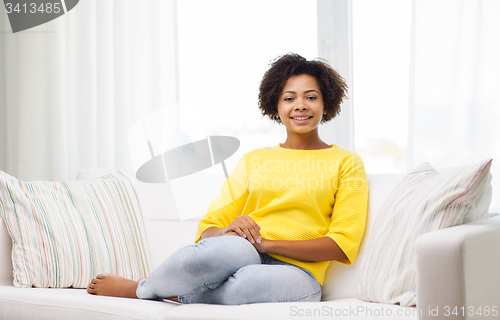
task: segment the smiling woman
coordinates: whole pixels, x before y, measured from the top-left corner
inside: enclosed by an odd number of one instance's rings
[[[160,300],[170,296],[182,303],[242,304],[264,302],[319,301],[326,270],[332,259],[350,265],[356,257],[365,227],[367,208],[367,182],[363,162],[357,154],[334,145],[329,145],[320,139],[318,129],[319,121],[326,121],[329,113],[338,111],[346,89],[343,81],[337,86],[333,85],[342,77],[327,64],[308,60],[296,54],[287,54],[274,61],[261,82],[259,105],[263,114],[278,121],[278,116],[286,130],[286,141],[271,147],[259,148],[245,154],[223,184],[220,194],[212,201],[204,217],[200,220],[194,244],[182,248],[168,258],[145,279],[135,282],[111,275],[99,275],[88,285],[88,292],[93,294]],[[314,158],[318,165],[334,159],[336,165],[328,170],[313,170],[307,163]],[[269,167],[273,162],[283,164],[285,160],[297,163],[300,170],[283,170],[281,166]],[[124,285],[131,290],[116,291]]]
[[[286,148],[299,149],[310,149],[326,148],[330,146],[319,139],[318,125],[329,121],[340,113],[340,104],[346,95],[347,87],[343,78],[326,63],[319,59],[308,61],[303,57],[297,54],[288,54],[277,59],[272,63],[272,67],[265,73],[260,86],[259,105],[262,114],[277,122],[285,125],[287,129],[287,139],[282,146]],[[301,133],[300,137],[307,137],[307,143],[301,143],[302,138],[296,139],[295,133]],[[298,145],[291,146],[291,140],[295,140]]]

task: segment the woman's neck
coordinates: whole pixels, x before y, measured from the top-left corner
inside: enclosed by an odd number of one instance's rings
[[[313,132],[309,135],[305,134],[296,134],[287,132],[287,138],[285,142],[281,146],[282,148],[304,150],[313,150],[330,148],[331,146],[326,143],[319,138],[319,134],[317,132]]]

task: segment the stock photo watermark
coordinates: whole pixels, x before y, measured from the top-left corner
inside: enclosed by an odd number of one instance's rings
[[[399,309],[389,308],[382,306],[378,307],[368,306],[353,306],[341,308],[337,308],[330,306],[324,306],[320,308],[301,308],[297,306],[290,306],[289,315],[295,317],[363,317],[379,317],[384,319],[394,317],[418,317],[427,316],[439,318],[455,318],[467,316],[483,317],[487,318],[496,319],[499,315],[498,306],[480,306],[476,307],[472,306],[453,307],[447,306],[441,307],[430,307],[426,310],[417,308],[411,308]]]
[[[298,172],[292,177],[282,178],[274,177],[270,177],[265,174],[252,174],[249,178],[249,188],[253,190],[264,188],[262,189],[277,189],[298,190],[306,191],[310,193],[316,190],[330,190],[331,186],[337,186],[337,188],[356,189],[362,189],[367,188],[367,181],[360,178],[351,180],[347,182],[337,177],[332,178],[321,173],[319,177],[301,177]]]
[[[333,158],[329,161],[322,159],[315,159],[314,155],[307,155],[306,158],[298,161],[291,159],[287,160],[277,159],[272,160],[268,159],[261,163],[261,156],[252,156],[250,159],[250,164],[253,165],[251,172],[301,172],[305,173],[326,172],[330,172],[334,173],[338,171],[339,165],[344,162]],[[364,171],[364,166],[355,166],[355,170]],[[351,161],[347,161],[343,164],[349,165]]]
[[[305,159],[298,160],[290,159],[286,160],[278,159],[261,161],[261,156],[254,156],[249,159],[249,185],[250,189],[273,189],[302,190],[310,193],[316,190],[330,190],[334,185],[337,189],[341,188],[350,189],[362,189],[367,188],[367,181],[363,178],[342,178],[339,172],[343,166],[352,166],[352,170],[364,173],[364,166],[357,166],[349,161],[344,162],[334,159],[328,161],[323,159],[316,159],[312,156],[307,155]]]
[[[413,308],[409,309],[402,309],[394,310],[389,308],[379,307],[376,308],[364,306],[353,306],[342,308],[337,308],[329,306],[324,306],[320,308],[301,308],[297,306],[292,306],[290,309],[290,316],[299,317],[341,317],[339,316],[348,317],[393,317],[410,316],[414,317],[423,315],[422,310]]]

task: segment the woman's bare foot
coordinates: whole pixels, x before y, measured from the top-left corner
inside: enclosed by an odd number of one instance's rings
[[[106,296],[120,297],[129,298],[137,298],[136,293],[139,281],[133,281],[120,276],[114,274],[110,274],[106,273],[97,275],[96,278],[92,279],[90,283],[87,288],[87,292],[91,294]]]
[[[180,302],[178,300],[178,296],[173,296],[169,297],[165,298],[165,299],[176,302]]]

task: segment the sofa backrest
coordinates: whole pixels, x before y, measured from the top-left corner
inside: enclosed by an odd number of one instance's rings
[[[196,219],[185,221],[164,219],[165,213],[169,210],[175,210],[175,205],[167,184],[148,184],[133,180],[137,191],[145,224],[152,269],[156,268],[160,263],[178,249],[194,241],[198,221]],[[323,290],[323,300],[329,300],[337,298],[349,298],[356,297],[356,290],[359,272],[367,244],[365,243],[371,231],[377,215],[389,194],[404,175],[392,174],[368,175],[369,191],[369,207],[365,235],[356,259],[353,264],[349,266],[336,262],[332,262],[327,270]],[[4,223],[0,220],[0,285],[12,285],[11,241]],[[101,169],[82,170],[76,179],[83,180],[95,179],[112,171],[111,170]],[[491,183],[488,181],[484,198],[478,208],[482,210],[487,210],[491,201]]]
[[[133,179],[134,184],[137,191],[142,211],[147,235],[150,260],[152,269],[156,268],[165,259],[178,249],[194,241],[198,223],[196,219],[184,221],[164,219],[166,210],[175,210],[175,203],[169,194],[169,190],[165,184],[151,184],[143,183]],[[328,299],[350,297],[356,297],[355,293],[360,266],[364,253],[365,244],[362,243],[358,256],[352,266],[347,266],[337,262],[332,262],[328,268],[323,289],[323,299]],[[369,191],[369,212],[364,239],[366,239],[378,211],[389,194],[403,175],[391,174],[380,174],[376,175],[368,175]],[[11,241],[3,221],[0,224],[0,284],[12,285]],[[95,179],[112,171],[107,169],[90,169],[79,172],[77,180],[88,180]]]
[[[397,184],[404,176],[396,174],[381,174],[371,175],[367,175],[368,181],[368,187],[369,193],[367,222],[364,236],[357,256],[352,265],[347,265],[334,261],[329,266],[326,272],[322,295],[322,300],[330,300],[340,298],[351,298],[356,297],[356,291],[359,275],[361,268],[361,263],[365,255],[367,246],[366,241],[370,234],[377,215],[384,203],[386,199]]]
[[[168,196],[168,190],[164,184],[146,184],[133,179],[136,188],[143,213],[150,252],[151,265],[154,269],[166,258],[178,249],[194,241],[194,237],[197,229],[197,220],[183,221],[162,219],[162,212],[164,216],[166,210],[175,210],[175,205],[172,198]],[[366,245],[362,243],[357,257],[353,264],[349,266],[333,261],[328,268],[323,288],[323,300],[328,300],[336,298],[343,298],[356,297],[356,286],[361,263]],[[377,214],[386,199],[399,181],[405,175],[391,174],[379,174],[375,175],[368,175],[369,191],[369,211],[364,239],[366,239],[369,234]],[[110,170],[93,169],[79,172],[77,179],[81,180],[94,179],[110,172]]]

